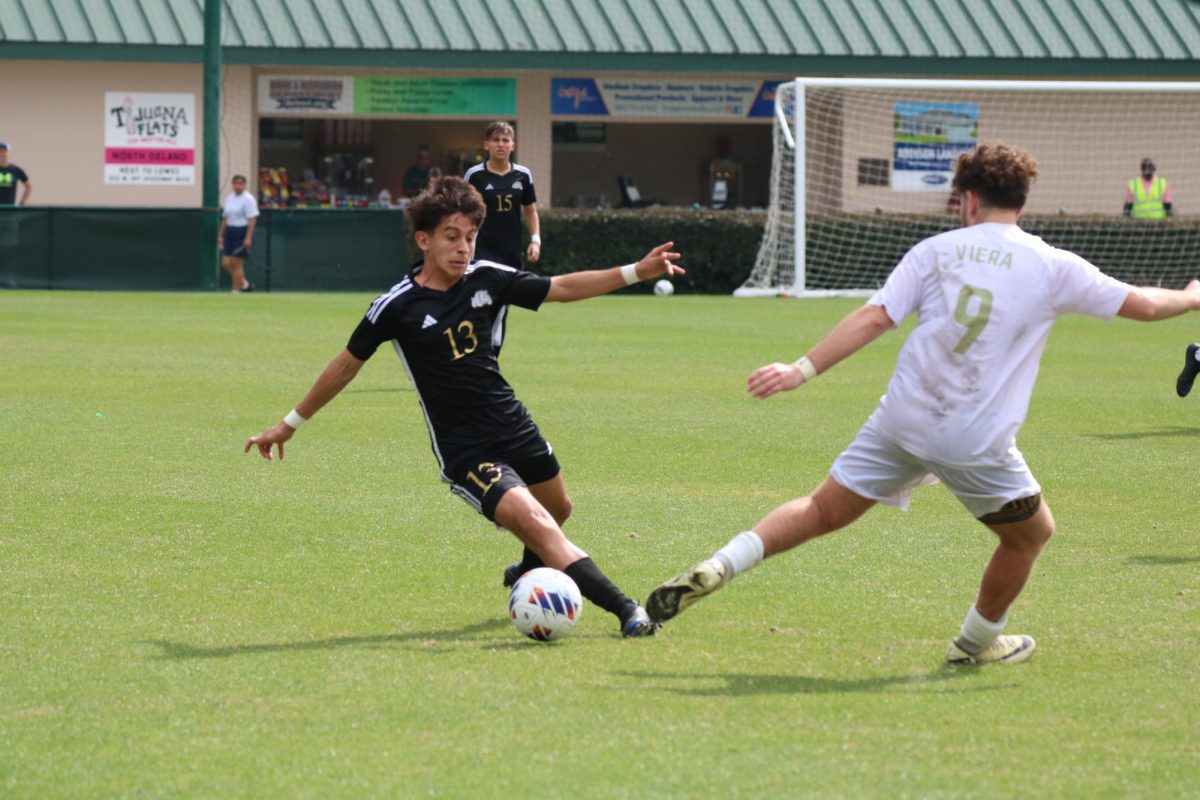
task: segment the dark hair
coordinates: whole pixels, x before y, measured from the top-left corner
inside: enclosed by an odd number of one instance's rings
[[[243,175],[239,174],[235,174],[231,179],[231,183],[238,181],[247,182],[247,178]]]
[[[997,142],[984,142],[959,157],[956,164],[953,188],[961,194],[970,191],[975,193],[985,205],[1005,209],[1020,209],[1024,206],[1033,183],[1038,174],[1037,164],[1033,156],[1021,148]]]
[[[515,133],[512,125],[505,121],[497,121],[488,125],[485,131],[485,140],[490,139],[497,134],[506,134],[511,137],[515,137]]]
[[[407,210],[408,218],[413,231],[434,232],[445,218],[457,214],[464,214],[477,226],[481,225],[486,213],[485,203],[479,192],[462,178],[455,176],[443,176],[432,179],[427,186],[412,202]]]

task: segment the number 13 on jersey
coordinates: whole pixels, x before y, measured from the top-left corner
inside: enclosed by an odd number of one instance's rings
[[[479,341],[474,329],[473,323],[469,320],[463,320],[454,328],[445,328],[442,333],[448,338],[452,356],[452,361],[458,360],[475,351],[479,345]],[[454,335],[457,331],[458,336]]]

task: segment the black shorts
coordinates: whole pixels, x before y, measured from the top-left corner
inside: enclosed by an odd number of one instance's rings
[[[222,248],[222,255],[232,257],[245,258],[249,256],[249,248],[246,247],[244,242],[248,231],[248,227],[236,227],[226,226]]]
[[[496,508],[504,494],[513,488],[541,483],[552,479],[561,472],[560,465],[549,444],[540,438],[537,446],[524,452],[496,454],[479,453],[476,457],[458,461],[456,465],[446,471],[453,492],[491,521],[495,522]]]

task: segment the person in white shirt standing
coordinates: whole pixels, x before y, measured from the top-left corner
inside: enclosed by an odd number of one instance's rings
[[[1026,635],[1003,635],[1009,608],[1025,585],[1039,552],[1054,532],[1054,519],[1014,439],[1025,418],[1042,353],[1055,318],[1069,312],[1154,322],[1200,308],[1200,281],[1192,280],[1183,291],[1129,286],[1104,274],[1080,256],[1052,247],[1016,225],[1038,170],[1034,158],[1020,148],[984,142],[958,159],[953,186],[961,196],[961,228],[924,240],[911,249],[868,303],[850,314],[803,357],[791,364],[775,363],[756,370],[748,380],[748,392],[759,399],[799,387],[917,313],[919,321],[902,348],[887,393],[848,448],[837,457],[826,480],[811,495],[784,504],[701,563],[652,591],[645,608],[657,623],[669,619],[768,557],[850,524],[879,501],[906,509],[913,488],[940,480],[973,516],[997,534],[999,542],[984,572],[978,596],[946,654],[948,663],[1024,662],[1033,652],[1036,642]]]
[[[232,180],[233,193],[226,197],[223,205],[218,244],[221,249],[221,265],[231,276],[232,293],[236,294],[245,291],[252,291],[254,287],[245,277],[245,259],[249,256],[259,211],[256,201],[252,195],[246,191],[247,179],[241,175],[235,175]]]

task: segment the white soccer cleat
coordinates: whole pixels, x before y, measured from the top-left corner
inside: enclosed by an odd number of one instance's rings
[[[661,622],[672,618],[703,597],[719,589],[724,583],[726,566],[718,559],[714,558],[705,561],[659,586],[651,592],[646,603],[646,609],[650,618],[656,622]]]
[[[1036,649],[1036,642],[1032,637],[1025,635],[1001,635],[986,649],[974,655],[967,653],[958,646],[957,639],[951,642],[946,653],[946,663],[961,665],[979,665],[991,663],[1018,663],[1027,660]]]

